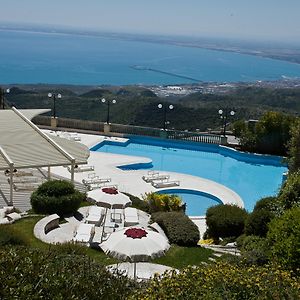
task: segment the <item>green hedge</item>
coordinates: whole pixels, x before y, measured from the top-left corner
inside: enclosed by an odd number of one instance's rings
[[[245,210],[233,205],[224,205],[222,204],[208,208],[206,215],[206,223],[208,227],[207,232],[208,237],[213,238],[217,240],[221,237],[221,238],[232,237],[237,237],[243,233],[246,218],[248,214]]]
[[[60,254],[56,251],[49,250],[45,252],[37,250],[33,250],[13,247],[14,248],[0,248],[0,299],[106,299],[126,299],[136,285],[126,277],[119,274],[114,275],[107,271],[105,267],[99,264],[87,257],[82,255],[66,254]]]
[[[199,232],[198,228],[184,213],[180,212],[160,212],[152,214],[152,220],[160,225],[164,231],[168,238],[171,244],[176,244],[180,246],[195,246],[199,240]]]
[[[11,245],[25,245],[26,243],[26,241],[24,237],[11,226],[9,224],[7,225],[0,225],[0,246]]]
[[[51,214],[56,213],[61,216],[73,213],[77,211],[80,206],[80,203],[86,199],[86,196],[75,189],[73,184],[69,182],[65,181],[57,180],[51,180],[41,185],[36,191],[32,193],[31,198],[31,204],[33,209],[36,213]]]

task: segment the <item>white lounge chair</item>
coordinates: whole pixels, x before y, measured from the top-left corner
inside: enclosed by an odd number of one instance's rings
[[[154,181],[161,180],[169,179],[170,177],[170,175],[164,174],[161,175],[157,174],[158,175],[148,176],[143,176],[142,178],[145,182],[150,183]]]
[[[40,179],[38,177],[32,176],[22,176],[14,178],[13,177],[13,182],[16,183],[37,183]],[[8,183],[10,183],[10,178],[8,178]]]
[[[94,171],[94,166],[90,165],[81,165],[83,166],[79,166],[75,168],[74,167],[74,172],[76,173],[83,172]],[[71,172],[71,167],[67,167],[68,171]]]
[[[75,235],[73,239],[74,242],[87,243],[88,243],[92,240],[95,230],[95,225],[93,224],[85,224],[81,223],[78,227],[76,231]]]
[[[100,225],[102,219],[104,215],[104,209],[100,207],[96,206],[91,206],[88,211],[88,213],[86,218],[86,222],[90,224]]]
[[[13,183],[13,187],[15,191],[32,191],[38,188],[38,186],[42,183],[27,182],[29,183]]]
[[[118,189],[118,185],[116,184],[106,184],[110,182],[103,182],[101,183],[96,183],[88,184],[86,185],[89,191],[96,189],[105,187],[108,188],[113,188]]]
[[[100,178],[97,176],[93,177],[95,178],[88,179],[84,179],[83,178],[82,183],[86,185],[94,184],[98,184],[111,182],[111,178]]]
[[[171,187],[175,186],[179,186],[180,184],[180,182],[178,181],[165,181],[157,182],[153,181],[152,184],[153,187],[158,188]]]
[[[136,208],[128,207],[124,209],[124,226],[130,226],[137,225],[139,223],[139,219],[138,215],[137,210]]]

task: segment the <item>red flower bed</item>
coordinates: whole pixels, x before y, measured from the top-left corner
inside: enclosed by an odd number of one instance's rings
[[[134,239],[138,238],[139,239],[140,239],[147,236],[148,232],[143,229],[139,228],[130,228],[126,230],[124,234],[128,237],[130,237]]]
[[[102,191],[108,194],[110,194],[114,195],[118,194],[118,192],[116,188],[102,188]]]

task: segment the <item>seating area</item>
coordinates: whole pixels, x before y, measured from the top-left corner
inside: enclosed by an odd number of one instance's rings
[[[12,206],[8,206],[6,207],[2,207],[4,208],[0,209],[0,225],[3,224],[10,224],[17,220],[18,220],[22,217],[21,216],[19,213],[15,212],[15,208]]]
[[[77,173],[83,172],[94,171],[94,166],[90,165],[78,165],[78,166],[74,168],[74,172]],[[71,167],[67,167],[67,168],[69,172],[73,171],[71,169]]]
[[[87,214],[86,219],[86,223],[91,224],[98,225],[99,227],[103,219],[105,212],[104,208],[96,206],[91,206],[88,211]]]
[[[95,225],[93,224],[88,224],[82,223],[77,227],[73,240],[74,242],[85,243],[90,243],[92,240],[95,233]]]
[[[130,226],[137,225],[139,222],[138,212],[136,208],[128,207],[124,209],[124,225],[125,227]]]
[[[181,185],[180,184],[180,181],[176,180],[177,181],[170,181],[170,175],[166,174],[161,174],[157,171],[148,171],[148,174],[143,176],[142,177],[143,180],[148,183],[151,183],[152,186],[156,188],[172,187]]]

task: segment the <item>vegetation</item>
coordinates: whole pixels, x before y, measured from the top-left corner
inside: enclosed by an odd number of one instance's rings
[[[240,137],[241,145],[244,150],[257,152],[261,153],[265,153],[281,155],[286,155],[287,151],[287,145],[291,135],[290,136],[291,129],[296,119],[290,115],[284,114],[279,112],[269,111],[262,116],[259,121],[254,124],[240,120],[234,124],[234,132],[236,136]]]
[[[69,182],[60,180],[52,180],[46,182],[39,186],[37,190],[31,195],[31,203],[33,210],[37,213],[51,214],[56,213],[61,216],[68,214],[75,213],[80,206],[81,202],[85,200],[86,196],[75,189],[73,184]]]
[[[142,200],[139,198],[130,194],[126,193],[123,193],[128,196],[132,202],[132,207],[133,207],[140,210],[144,211],[148,213],[150,213],[150,209],[148,203],[146,201]]]
[[[143,289],[137,290],[129,299],[209,299],[213,300],[218,299],[234,299],[238,300],[249,299],[299,299],[300,284],[300,280],[288,272],[276,266],[253,266],[247,267],[243,266],[221,262],[214,265],[210,265],[206,267],[190,267],[179,273],[173,272],[167,276],[161,277],[157,276]]]
[[[17,232],[14,228],[10,226],[0,225],[0,248],[1,246],[10,245],[25,245],[25,240],[23,236]]]
[[[69,254],[50,250],[46,252],[27,248],[0,248],[0,298],[3,299],[102,299],[124,299],[130,294],[135,284],[126,277],[108,272],[105,267],[83,255]]]
[[[291,138],[288,145],[289,151],[289,171],[291,172],[295,172],[299,170],[300,168],[300,119],[298,118],[296,122],[292,125],[290,133],[291,137]]]
[[[150,213],[158,212],[162,211],[166,212],[177,211],[181,211],[185,210],[185,207],[183,203],[181,198],[179,196],[166,194],[150,193],[146,193],[144,197],[144,200],[147,204],[149,208]]]
[[[276,261],[285,267],[293,270],[299,272],[300,268],[300,207],[296,207],[286,211],[282,216],[271,221],[268,232],[267,236],[268,244],[271,246],[270,257],[272,260]]]
[[[192,130],[199,129],[203,131],[211,128],[219,130],[222,125],[218,113],[218,108],[230,107],[234,106],[236,113],[235,118],[228,120],[232,122],[238,119],[259,119],[266,111],[275,110],[293,114],[300,111],[299,96],[300,98],[300,89],[279,89],[248,87],[242,87],[222,95],[214,94],[195,93],[179,98],[168,97],[168,101],[174,105],[174,110],[168,115],[169,127],[181,130]],[[136,86],[132,87],[128,86],[124,87],[107,87],[95,90],[90,90],[79,87],[66,88],[62,87],[55,88],[51,85],[51,91],[60,92],[63,96],[62,100],[57,102],[57,115],[61,117],[74,118],[86,120],[105,121],[106,117],[106,110],[99,100],[103,97],[107,99],[117,98],[117,105],[111,106],[111,122],[115,123],[126,124],[141,126],[160,127],[163,121],[163,113],[157,108],[157,104],[167,99],[159,98],[148,89]],[[52,101],[46,96],[49,91],[49,87],[36,87],[24,86],[23,89],[17,88],[12,88],[10,94],[6,96],[10,104],[20,108],[47,108],[52,107]]]
[[[158,212],[152,214],[152,220],[160,225],[164,231],[168,238],[171,244],[175,244],[181,246],[196,246],[199,239],[199,232],[198,228],[184,213],[180,212]]]
[[[236,237],[240,236],[243,232],[245,223],[247,216],[247,212],[243,209],[242,209],[237,206],[230,205],[226,205],[220,204],[222,205],[218,205],[208,208],[206,215],[206,223],[208,227],[206,234],[209,238],[213,238],[214,240],[218,240],[219,238]]]

